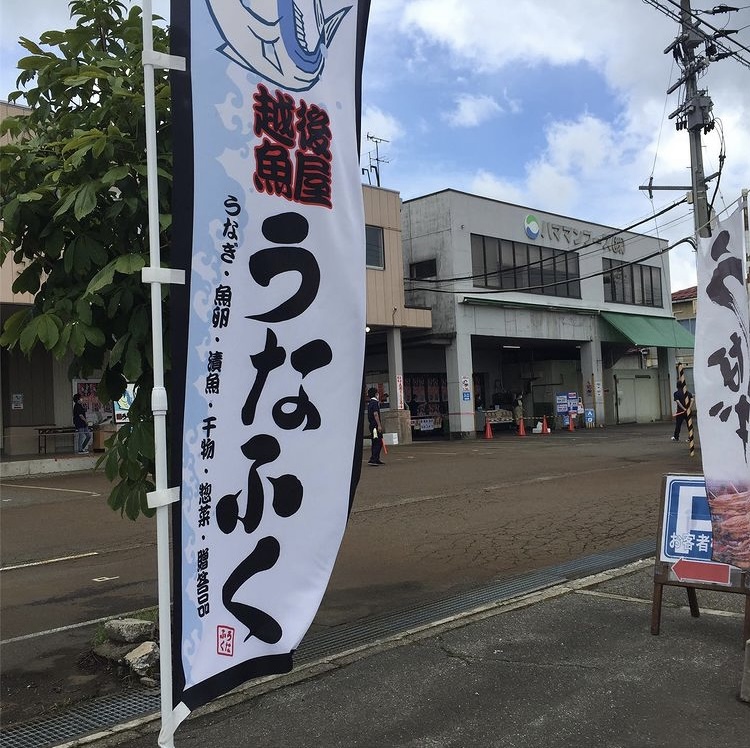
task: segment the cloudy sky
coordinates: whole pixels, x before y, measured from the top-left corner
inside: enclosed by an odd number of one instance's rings
[[[655,192],[653,202],[638,187],[653,177],[655,185],[689,185],[690,179],[689,135],[677,131],[667,116],[679,106],[681,88],[667,97],[666,90],[679,79],[680,71],[671,54],[662,53],[679,32],[678,24],[649,2],[639,0],[372,0],[363,85],[363,167],[368,168],[375,144],[364,137],[367,133],[386,142],[379,143],[381,185],[399,191],[404,200],[448,187],[617,227],[645,218],[682,196],[684,192]],[[738,12],[710,16],[714,0],[692,0],[700,20],[716,29],[738,29],[725,44],[744,59],[730,58],[712,63],[698,83],[709,91],[719,125],[702,140],[706,174],[718,171],[722,133],[726,158],[713,208],[723,212],[750,186],[750,0],[733,3]],[[0,11],[0,99],[14,89],[15,61],[23,54],[16,40],[21,34],[36,40],[42,30],[67,27],[67,0],[1,0]],[[674,241],[693,233],[692,215],[684,205],[640,229]],[[687,244],[670,252],[673,290],[695,284],[694,255]],[[327,14],[345,4],[345,0],[322,0]],[[657,0],[662,7],[677,12],[679,0]],[[167,0],[154,0],[154,9],[166,16]],[[713,196],[715,180],[710,184],[709,197]]]

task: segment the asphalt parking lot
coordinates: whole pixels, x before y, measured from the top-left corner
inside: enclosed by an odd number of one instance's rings
[[[671,424],[647,424],[519,437],[509,433],[497,434],[492,440],[422,441],[390,448],[384,469],[364,466],[352,513],[327,593],[310,634],[439,599],[465,589],[656,536],[662,474],[700,472],[699,456],[690,459],[686,445],[669,441]],[[118,615],[155,601],[154,523],[140,521],[134,525],[106,509],[101,475],[90,471],[64,477],[70,493],[60,494],[60,476],[4,481],[2,511],[2,566],[24,566],[4,573],[2,609],[4,629],[12,624],[15,637],[34,634],[33,638],[3,645],[3,721],[17,721],[70,704],[77,693],[86,698],[119,686],[115,683],[100,684],[79,670],[77,661],[89,646],[92,632],[84,623],[102,615]],[[79,520],[96,503],[96,522]],[[142,591],[138,607],[127,594],[136,587]],[[60,563],[49,563],[58,557],[82,555],[81,559]],[[20,532],[19,527],[38,527],[34,534]],[[48,633],[62,625],[70,628],[64,633]],[[120,576],[108,583],[91,580]],[[56,612],[45,622],[46,610],[63,612]]]

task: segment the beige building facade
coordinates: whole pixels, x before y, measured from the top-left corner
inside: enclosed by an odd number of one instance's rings
[[[382,413],[386,432],[397,435],[400,444],[411,440],[410,412],[406,409],[404,380],[403,351],[404,343],[416,335],[428,332],[432,324],[431,310],[425,307],[407,306],[405,298],[401,218],[401,200],[398,192],[381,188],[363,185],[367,244],[366,297],[366,340],[365,381],[367,387],[373,386],[378,389],[384,405]]]
[[[379,386],[382,395],[389,394],[390,400],[383,413],[386,430],[398,435],[400,443],[410,441],[411,435],[408,411],[404,411],[402,335],[429,331],[432,322],[430,309],[410,307],[405,303],[401,231],[401,201],[398,192],[363,185],[363,194],[368,243],[368,265],[366,273],[366,341],[365,382]],[[69,356],[59,361],[38,345],[29,359],[18,350],[0,349],[0,391],[2,395],[0,414],[0,455],[36,454],[38,450],[37,428],[49,426],[71,426],[71,401],[74,385],[68,375]],[[33,304],[32,294],[13,294],[12,285],[20,270],[10,255],[0,268],[0,315],[3,323],[13,313]],[[47,445],[48,450],[71,451],[68,441],[61,439]],[[3,117],[24,111],[4,104],[1,112]]]

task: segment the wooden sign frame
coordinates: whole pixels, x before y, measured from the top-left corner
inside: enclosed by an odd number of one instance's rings
[[[727,592],[745,595],[745,604],[743,634],[743,645],[750,637],[750,573],[733,566],[728,566],[727,584],[681,579],[674,570],[676,563],[661,560],[663,535],[668,481],[673,478],[686,478],[703,479],[703,474],[686,474],[681,476],[663,475],[661,490],[656,553],[654,569],[654,580],[651,617],[651,633],[657,636],[660,632],[660,626],[663,591],[664,586],[674,586],[686,588],[691,617],[699,617],[700,613],[696,590],[700,589],[716,592]]]

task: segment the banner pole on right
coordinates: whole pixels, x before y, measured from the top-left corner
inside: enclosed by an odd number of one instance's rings
[[[695,342],[694,382],[701,409],[701,454],[713,532],[712,561],[730,564],[744,570],[750,570],[750,368],[746,365],[750,357],[750,319],[745,261],[747,226],[744,200],[736,202],[730,215],[717,219],[712,237],[700,238],[697,255],[697,308]]]

